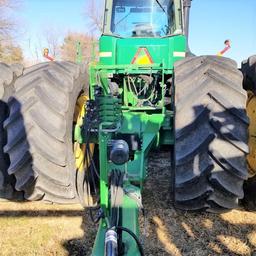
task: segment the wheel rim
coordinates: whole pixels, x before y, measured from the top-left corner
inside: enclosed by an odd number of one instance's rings
[[[90,163],[90,158],[86,153],[86,144],[84,143],[80,143],[76,140],[75,140],[73,146],[75,161],[76,170],[82,172],[87,168],[89,167]],[[80,127],[83,125],[84,119],[86,115],[85,105],[88,100],[88,96],[83,93],[78,97],[75,108],[73,121],[75,126],[79,126]],[[94,149],[94,144],[90,142],[89,147],[91,154],[92,157]],[[75,139],[75,134],[74,133],[74,137]]]

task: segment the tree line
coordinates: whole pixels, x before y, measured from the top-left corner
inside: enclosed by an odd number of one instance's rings
[[[46,31],[44,31],[43,36],[45,44],[41,44],[42,40],[40,38],[38,45],[34,42],[32,43],[29,38],[29,47],[33,60],[33,64],[42,61],[43,49],[48,47],[49,53],[54,59],[59,60],[75,61],[77,56],[77,44],[80,43],[82,58],[83,62],[89,62],[97,53],[97,35],[99,35],[101,30],[101,14],[102,10],[100,10],[94,0],[85,0],[85,8],[84,15],[88,23],[87,27],[90,27],[90,30],[83,33],[69,32],[65,35],[63,40],[63,35],[59,35],[54,29]],[[0,62],[5,62],[6,64],[28,62],[24,58],[21,46],[17,44],[15,39],[20,32],[20,28],[14,16],[15,11],[19,11],[20,6],[23,0],[0,0]]]

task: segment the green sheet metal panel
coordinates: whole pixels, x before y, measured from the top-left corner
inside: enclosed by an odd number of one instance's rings
[[[136,54],[139,48],[146,48],[148,51],[152,59],[154,64],[162,64],[165,69],[173,69],[174,62],[185,57],[186,40],[184,35],[178,35],[169,37],[161,38],[120,38],[112,36],[103,35],[100,40],[100,65],[127,65],[132,64],[132,61]]]

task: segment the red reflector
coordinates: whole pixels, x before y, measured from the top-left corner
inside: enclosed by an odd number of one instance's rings
[[[148,48],[139,48],[132,61],[132,64],[145,65],[149,64],[153,64],[153,62],[152,58],[149,53],[147,49]]]

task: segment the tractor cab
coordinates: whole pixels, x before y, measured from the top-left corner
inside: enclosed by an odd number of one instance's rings
[[[100,40],[100,64],[105,65],[127,65],[142,64],[147,65],[151,64],[158,65],[157,69],[159,70],[159,65],[163,66],[165,69],[172,70],[175,61],[184,57],[186,49],[186,39],[184,25],[184,12],[183,1],[179,0],[106,0],[104,17],[103,34]],[[148,61],[135,61],[140,53],[145,53],[142,59]],[[120,68],[119,72],[125,72],[125,69]]]
[[[182,9],[180,0],[111,0],[107,0],[106,4],[104,26],[104,34],[112,34],[116,36],[123,37],[163,37],[182,33]]]
[[[184,6],[184,2],[180,0],[106,0],[105,7],[103,33],[99,42],[99,66],[103,68],[101,71],[96,71],[98,74],[104,70],[105,81],[100,81],[104,86],[106,92],[120,92],[125,107],[156,107],[162,109],[165,107],[164,99],[170,89],[170,83],[173,72],[174,63],[186,56],[186,36],[184,32],[183,19],[185,11]],[[100,83],[96,79],[92,83],[97,84]],[[115,89],[111,90],[114,84]]]

